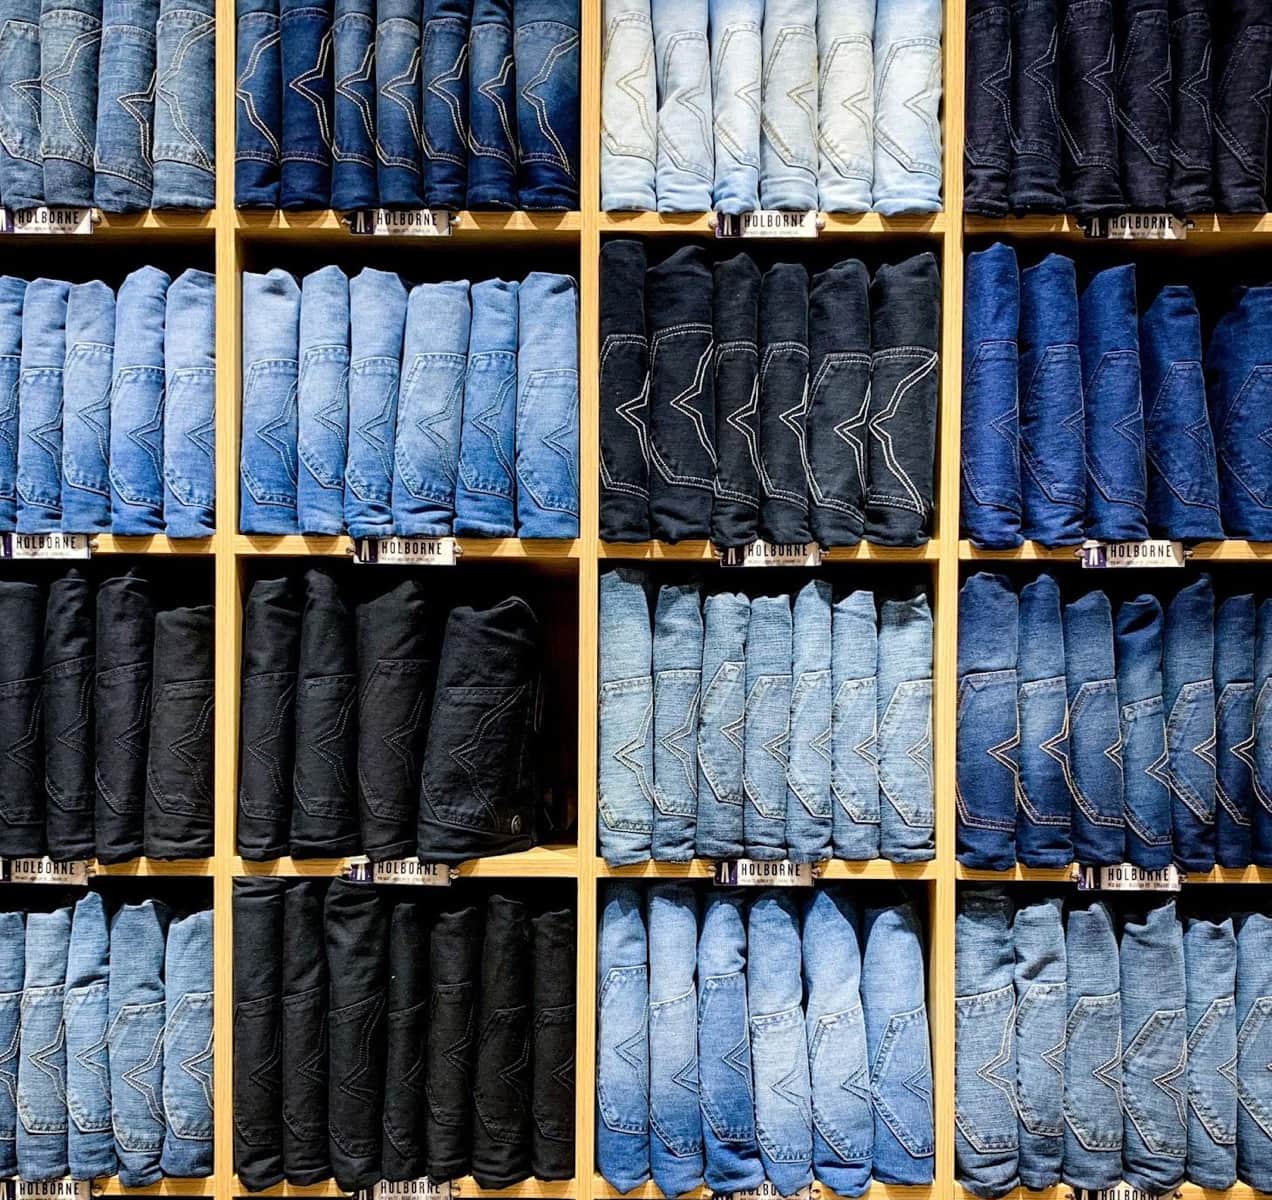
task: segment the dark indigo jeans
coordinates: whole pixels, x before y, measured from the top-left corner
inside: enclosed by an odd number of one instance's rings
[[[1114,6],[1110,0],[1069,0],[1064,4],[1058,31],[1057,67],[1058,71],[1059,127],[1063,152],[1063,178],[1066,208],[1085,217],[1121,210],[1124,205],[1119,166],[1118,123],[1114,44]]]
[[[16,580],[0,581],[0,628],[6,631],[0,642],[0,747],[0,856],[12,857],[43,854],[45,846],[44,762],[41,754],[43,697],[42,640],[45,616],[45,595],[39,583]]]
[[[1178,213],[1207,212],[1214,209],[1212,87],[1212,65],[1213,43],[1210,10],[1207,0],[1172,0],[1170,7],[1170,58],[1173,78],[1170,147],[1170,168],[1167,203],[1170,211]]]
[[[574,1177],[574,1061],[576,1006],[575,1000],[576,918],[573,909],[547,911],[531,919],[533,962],[531,1049],[531,1169],[538,1180],[562,1180]]]
[[[469,28],[474,0],[425,0],[421,58],[422,84],[422,139],[425,205],[431,208],[457,211],[465,206],[469,144]]]
[[[1216,207],[1221,212],[1266,212],[1266,180],[1268,121],[1267,92],[1272,71],[1272,21],[1265,5],[1258,0],[1234,0],[1216,13],[1214,66],[1211,74],[1213,90],[1214,176]]]
[[[580,0],[517,0],[514,6],[514,52],[517,87],[517,138],[520,150],[518,207],[528,210],[565,210],[578,206],[579,140]]]
[[[281,1098],[283,1171],[289,1183],[302,1185],[318,1183],[330,1177],[327,1118],[329,1088],[327,1027],[330,987],[324,943],[324,898],[327,884],[320,880],[289,880],[283,902],[281,996],[282,1053]]]
[[[376,17],[374,0],[336,0],[332,27],[333,47],[333,69],[331,207],[340,212],[375,206],[378,198],[376,167],[376,84],[375,73]]]
[[[280,202],[282,209],[309,209],[329,207],[331,191],[331,127],[333,86],[332,63],[332,0],[280,0],[280,35],[282,74],[282,130],[280,164]]]
[[[420,909],[412,901],[395,904],[391,916],[388,947],[389,971],[386,1046],[386,1066],[381,1148],[382,1171],[386,1180],[408,1180],[420,1178],[426,1171],[425,1138],[427,1034],[429,1021],[428,958],[427,927],[422,924]]]
[[[714,267],[715,413],[716,478],[710,529],[712,544],[722,547],[744,545],[756,540],[760,510],[760,418],[758,400],[761,273],[749,255],[740,254]]]
[[[236,110],[235,202],[238,207],[278,208],[280,199],[280,159],[283,130],[282,103],[283,73],[281,43],[279,0],[236,0]]]
[[[515,119],[517,83],[510,65],[513,53],[513,0],[474,0],[468,42],[468,115],[469,125],[468,150],[467,207],[471,209],[514,209],[517,205],[516,185],[518,160],[517,136]]]
[[[1117,114],[1123,191],[1127,205],[1133,209],[1160,210],[1166,206],[1170,166],[1172,71],[1168,0],[1126,0],[1116,11]]]
[[[1058,119],[1057,76],[1058,0],[1011,0],[1012,73],[1011,92],[1013,161],[1009,181],[1008,201],[1012,212],[1059,211],[1065,201],[1060,187],[1061,141]]]
[[[1011,94],[1013,74],[1011,10],[1006,0],[970,0],[967,7],[965,96],[964,211],[988,217],[1006,217],[1008,210],[1007,192],[1012,162],[1012,127]]]

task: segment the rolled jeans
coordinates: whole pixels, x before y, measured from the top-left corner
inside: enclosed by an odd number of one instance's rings
[[[25,280],[0,275],[0,529],[13,532],[16,515],[16,484],[19,419],[19,389],[22,336],[22,308],[27,285]],[[110,321],[113,338],[113,310]],[[0,145],[0,157],[5,152]]]
[[[566,210],[578,206],[579,172],[580,0],[518,0],[514,7],[514,53],[517,84],[517,135],[520,154],[520,173],[517,200],[519,208],[530,210]]]
[[[175,279],[167,291],[164,342],[165,386],[163,443],[163,517],[166,534],[172,538],[207,537],[215,531],[215,278],[211,273],[190,269]]]
[[[333,71],[331,207],[341,212],[374,206],[378,197],[375,154],[376,87],[374,60],[376,37],[374,0],[336,0],[332,26],[333,50]]]
[[[98,63],[98,82],[94,161],[94,205],[109,213],[130,212],[151,207],[153,200],[153,136],[157,90],[157,36],[161,0],[103,0],[101,48]],[[251,41],[240,22],[240,53],[250,54]],[[237,88],[247,90],[240,72]],[[210,97],[204,102],[211,108]]]
[[[306,275],[302,281],[298,328],[297,427],[297,478],[296,501],[299,532],[333,535],[344,531],[343,495],[348,439],[349,403],[349,338],[350,316],[348,278],[339,267],[332,265]]]
[[[760,141],[761,113],[751,99],[762,74],[762,46],[763,0],[709,0],[709,23],[712,89],[714,104],[712,117],[714,174],[712,190],[713,207],[722,213],[743,213],[759,207]]]
[[[1255,732],[1254,723],[1255,604],[1253,594],[1230,596],[1218,605],[1215,623],[1214,686],[1216,701],[1216,860],[1221,866],[1243,867],[1252,864],[1252,839],[1255,808],[1253,778]]]
[[[793,627],[789,596],[757,597],[752,600],[746,643],[745,674],[746,689],[743,770],[744,807],[743,820],[744,846],[747,857],[765,860],[778,860],[786,857],[786,767],[789,754],[792,681],[791,676]]]
[[[3,30],[0,40],[0,126],[4,135],[0,142],[0,193],[6,205],[19,211],[43,204],[43,176],[41,150],[40,104],[37,91],[41,72],[39,26],[41,11],[41,0],[8,0],[1,13]]]
[[[831,707],[831,742],[832,840],[835,858],[860,861],[880,857],[880,788],[877,759],[878,685],[878,638],[875,599],[871,591],[857,590],[837,601],[832,614]]]
[[[817,208],[818,126],[816,0],[767,0],[763,13],[762,48],[760,155],[760,200],[762,208],[804,210]]]
[[[62,517],[61,479],[62,470],[63,381],[66,343],[66,314],[70,288],[69,283],[37,278],[27,286],[23,303],[20,372],[18,384],[18,435],[16,460],[17,530],[28,534],[59,531]]]
[[[702,696],[703,625],[698,585],[664,585],[659,591],[655,608],[652,656],[654,696],[654,799],[652,857],[657,861],[687,862],[694,856],[697,803],[697,718]]]
[[[1247,913],[1237,918],[1236,1007],[1237,1035],[1237,1179],[1260,1191],[1272,1186],[1272,1136],[1267,1115],[1272,1098],[1272,1089],[1265,1078],[1267,1061],[1272,1060],[1272,1027],[1267,1018],[1272,1006],[1272,956],[1272,918],[1260,913]]]
[[[939,116],[942,87],[942,8],[938,0],[906,0],[878,5],[874,34],[874,160],[873,209],[884,214],[937,211],[941,206],[942,144]]]
[[[739,744],[738,732],[744,728],[746,647],[751,603],[744,594],[720,593],[705,597],[703,609],[702,690],[697,733],[697,773],[696,856],[718,860],[739,857],[743,852],[743,744]]]
[[[45,204],[86,206],[92,203],[98,56],[101,37],[101,0],[43,0],[40,17],[40,151],[43,162]]]
[[[282,90],[283,86],[279,0],[236,0],[236,62],[235,95],[236,102],[235,201],[237,207],[278,208],[280,199],[280,161],[282,133]],[[123,5],[131,0],[114,0]]]
[[[282,967],[279,991],[281,1022],[281,1162],[288,1183],[303,1185],[317,1183],[330,1177],[327,1120],[329,1090],[327,1033],[330,985],[325,952],[323,911],[326,887],[325,880],[289,880],[282,901]]]
[[[156,35],[156,99],[152,207],[210,210],[215,200],[214,5],[207,0],[161,0]]]
[[[506,65],[513,52],[513,0],[474,0],[468,39],[468,162],[466,207],[473,209],[511,209],[516,207],[517,144],[513,113],[516,102],[516,83]],[[652,53],[648,64],[652,80]]]
[[[603,211],[624,210],[654,210],[657,206],[655,168],[658,114],[653,31],[649,0],[605,0],[601,88],[600,206]]]
[[[761,494],[760,476],[758,394],[761,273],[750,255],[743,253],[715,265],[713,272],[713,317],[715,349],[715,477],[709,536],[714,546],[724,547],[749,544],[757,538]]]
[[[832,623],[831,584],[824,580],[812,580],[801,589],[793,604],[792,653],[792,678],[789,757],[787,768],[786,828],[787,858],[797,862],[819,862],[831,857],[833,813],[831,791],[832,760],[828,750],[832,743]]]
[[[660,212],[694,212],[710,210],[712,201],[713,159],[710,104],[710,58],[707,35],[709,0],[651,0],[658,99],[656,130],[657,207]]]
[[[40,584],[19,580],[0,581],[0,616],[9,632],[0,650],[0,697],[6,701],[0,717],[0,745],[4,746],[0,764],[0,853],[7,857],[44,853],[46,810],[43,756],[26,748],[39,745],[42,737],[43,689],[41,647],[46,601]]]
[[[68,1173],[66,1062],[64,995],[72,917],[71,908],[61,908],[49,913],[30,913],[26,921],[25,970],[21,1003],[21,1022],[15,1095],[18,1119],[16,1144],[18,1177],[35,1182],[58,1178]],[[128,1176],[128,1162],[122,1162],[121,1175]]]
[[[1195,916],[1184,920],[1183,944],[1188,1030],[1188,1108],[1186,1178],[1202,1187],[1228,1189],[1237,1181],[1238,1084],[1231,1075],[1231,1065],[1238,1053],[1235,989],[1237,962],[1237,946],[1232,918],[1210,921]]]
[[[166,1128],[160,1164],[165,1176],[207,1176],[212,1173],[213,1105],[213,914],[209,908],[172,921],[168,934],[164,969],[166,1021],[163,1046],[164,1062],[163,1095]]]
[[[20,1028],[25,966],[25,920],[22,912],[0,912],[0,1037],[4,1048],[0,1055],[0,1167],[10,1176],[18,1170],[16,1133],[19,1120],[17,1105],[17,1083],[21,1060],[20,1051]],[[107,1118],[107,1133],[113,1156],[113,1138],[109,1133],[109,1118]]]
[[[116,1173],[115,1143],[111,1125],[111,1104],[108,1050],[109,929],[102,895],[90,892],[75,905],[71,921],[63,1012],[66,1049],[67,1159],[70,1176],[85,1180]]]

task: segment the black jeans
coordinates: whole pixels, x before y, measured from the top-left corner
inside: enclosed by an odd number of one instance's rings
[[[602,245],[600,261],[600,482],[599,505],[601,539],[620,542],[648,540],[650,533],[649,508],[649,444],[648,340],[645,329],[645,248],[640,240],[608,240]]]
[[[1117,92],[1122,180],[1126,202],[1132,209],[1161,210],[1167,203],[1170,163],[1171,97],[1170,23],[1167,0],[1124,0],[1117,13]]]
[[[420,911],[414,902],[401,902],[394,907],[390,926],[386,1072],[383,1115],[382,1158],[383,1177],[391,1182],[421,1178],[426,1172],[425,1138],[427,1037],[429,1024],[428,957],[427,926],[422,923]]]
[[[810,403],[807,428],[809,475],[810,524],[812,537],[824,547],[853,545],[860,541],[863,529],[867,464],[870,440],[867,423],[870,388],[871,350],[869,280],[863,263],[848,259],[813,277],[809,301],[809,369]]]
[[[650,383],[650,513],[652,537],[668,542],[709,537],[715,477],[715,419],[711,267],[702,246],[684,246],[647,272],[645,303],[649,337]]]
[[[1010,13],[1007,0],[968,0],[966,26],[964,210],[989,217],[1003,217],[1008,212],[1007,195],[1012,159],[1011,136],[1012,37]]]
[[[327,1179],[331,1173],[327,1134],[328,1068],[328,1016],[329,986],[324,937],[324,901],[327,884],[322,880],[291,880],[284,901],[281,989],[282,1035],[282,1138],[284,1173],[289,1183],[306,1186]]]
[[[375,862],[415,854],[420,764],[426,737],[437,664],[431,605],[427,597],[428,585],[416,576],[360,602],[355,615],[358,687],[357,761],[358,801],[362,849]]]
[[[542,1180],[566,1180],[574,1176],[574,1102],[576,917],[573,909],[545,912],[532,920],[533,954],[532,1109],[533,1120],[531,1146],[533,1175]]]
[[[288,854],[295,741],[295,705],[302,609],[290,578],[256,580],[252,585],[244,607],[240,712],[239,782],[236,841],[240,856],[260,862]]]
[[[43,697],[42,648],[46,597],[39,583],[9,580],[0,582],[0,700],[0,857],[39,855],[45,850],[45,793],[42,724]]]
[[[55,861],[89,858],[94,855],[94,758],[95,590],[79,569],[71,569],[50,584],[45,615],[43,655],[44,757],[47,851]]]
[[[1060,185],[1061,162],[1057,91],[1056,42],[1058,34],[1057,0],[1012,0],[1010,7],[1012,47],[1012,82],[1013,158],[1009,184],[1009,205],[1013,212],[1061,210],[1064,200]]]
[[[95,826],[96,858],[107,863],[127,861],[144,853],[145,782],[152,693],[152,663],[155,617],[150,582],[131,572],[102,582],[97,593],[95,706],[96,782]]]
[[[1218,211],[1239,213],[1265,211],[1265,176],[1267,160],[1268,113],[1267,89],[1272,71],[1272,21],[1265,0],[1231,0],[1216,11],[1215,45],[1219,49],[1213,81],[1214,164]]]
[[[714,294],[716,481],[711,517],[710,539],[718,547],[746,545],[757,538],[760,496],[758,467],[759,416],[755,395],[759,361],[759,315],[761,274],[751,257],[743,252],[714,267]]]
[[[447,622],[421,776],[418,849],[420,860],[455,864],[474,857],[514,852],[531,847],[537,789],[534,768],[538,722],[541,633],[535,614],[524,601],[514,596],[489,609],[454,608]]]
[[[296,857],[334,857],[358,852],[360,843],[354,786],[357,744],[355,650],[351,615],[340,585],[330,572],[311,568],[305,575],[306,591],[301,631],[295,715],[294,801],[290,837],[291,854]]]
[[[1114,20],[1111,0],[1063,0],[1058,40],[1058,89],[1062,132],[1065,200],[1068,210],[1084,216],[1120,211],[1124,207],[1119,161],[1114,50]]]
[[[1171,157],[1168,198],[1169,210],[1180,214],[1212,211],[1215,207],[1212,166],[1212,64],[1213,42],[1208,0],[1170,0],[1170,55],[1173,74],[1171,136]]]
[[[251,877],[233,880],[234,1066],[233,1107],[235,1169],[245,1187],[253,1191],[272,1186],[283,1180],[281,990],[282,982],[284,893],[287,880]]]
[[[209,857],[214,853],[213,806],[214,670],[213,659],[214,623],[212,605],[161,611],[155,621],[152,716],[148,752],[144,845],[147,856],[160,859]]]

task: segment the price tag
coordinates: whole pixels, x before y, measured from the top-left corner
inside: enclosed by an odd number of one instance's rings
[[[1186,555],[1182,542],[1163,539],[1151,539],[1137,542],[1109,542],[1087,541],[1080,547],[1081,566],[1087,569],[1109,569],[1133,567],[1142,568],[1180,568],[1185,565]]]
[[[714,879],[716,884],[723,886],[751,886],[812,887],[814,883],[813,863],[796,863],[784,860],[766,861],[741,858],[717,862]]]
[[[455,566],[461,553],[455,537],[426,538],[412,537],[391,537],[382,539],[357,539],[355,546],[355,561],[362,564],[440,566]]]
[[[1188,221],[1171,214],[1159,213],[1127,213],[1109,217],[1093,217],[1085,227],[1085,235],[1090,238],[1100,238],[1108,240],[1187,240]]]
[[[783,566],[806,567],[818,567],[822,560],[822,549],[817,543],[797,544],[779,544],[758,540],[745,546],[721,548],[717,550],[720,564],[727,567],[778,567]]]
[[[13,883],[56,884],[76,886],[87,886],[90,866],[86,860],[54,861],[47,856],[5,860],[0,875],[7,882]]]
[[[1096,867],[1074,866],[1074,879],[1078,890],[1179,892],[1185,877],[1174,864],[1160,869],[1146,869],[1127,863]]]
[[[88,559],[90,555],[90,544],[88,534],[45,533],[39,534],[7,533],[2,535],[1,548],[5,559]]]
[[[15,234],[88,235],[93,234],[97,216],[96,210],[90,207],[55,207],[41,206],[33,209],[17,210],[0,209],[0,232]]]
[[[451,1181],[435,1182],[425,1178],[394,1182],[382,1180],[376,1183],[373,1188],[361,1190],[355,1194],[358,1200],[452,1200],[453,1189]]]
[[[452,880],[451,870],[448,865],[437,863],[422,863],[414,858],[383,861],[373,864],[373,878],[375,883],[423,886],[449,886]],[[396,1195],[418,1195],[412,1193],[392,1193]]]
[[[1159,1193],[1135,1187],[1123,1181],[1108,1189],[1073,1189],[1074,1200],[1161,1200],[1180,1194],[1175,1190]]]
[[[757,1188],[729,1193],[713,1193],[712,1200],[809,1200],[812,1195],[812,1185],[806,1185],[788,1198],[783,1196],[769,1180],[764,1180]]]
[[[814,239],[819,236],[818,211],[805,211],[758,210],[740,214],[715,213],[715,236],[719,239]]]
[[[378,208],[353,212],[347,215],[350,232],[355,235],[433,237],[449,237],[452,231],[452,214],[446,210],[428,209],[398,210]]]

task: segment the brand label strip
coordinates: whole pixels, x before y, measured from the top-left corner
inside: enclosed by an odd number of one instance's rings
[[[822,561],[822,549],[817,543],[797,544],[780,544],[758,540],[745,546],[718,548],[716,552],[721,565],[727,567],[818,567]]]
[[[813,863],[796,863],[784,860],[766,861],[743,858],[721,861],[716,864],[714,879],[717,885],[736,887],[812,887],[814,883]]]
[[[792,212],[776,210],[759,210],[741,214],[715,214],[715,235],[717,239],[816,239],[819,235],[819,214],[815,211]]]
[[[350,232],[355,235],[376,236],[447,237],[452,233],[452,215],[449,211],[432,209],[396,210],[379,208],[352,212],[346,218]]]
[[[461,551],[454,537],[431,538],[391,537],[383,539],[358,539],[355,543],[355,562],[366,565],[456,566]]]

